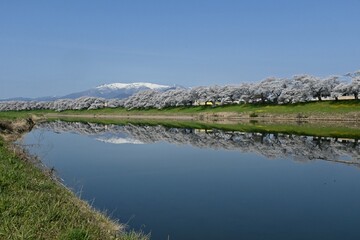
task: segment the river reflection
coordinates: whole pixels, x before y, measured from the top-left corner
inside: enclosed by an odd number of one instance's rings
[[[266,134],[206,129],[175,128],[162,126],[129,125],[108,125],[89,123],[55,121],[38,124],[25,138],[24,142],[32,153],[38,155],[46,166],[54,167],[64,184],[89,201],[98,209],[107,211],[112,217],[128,224],[130,228],[151,232],[152,239],[170,240],[197,239],[360,239],[360,207],[358,199],[360,199],[360,145],[355,139],[325,138],[270,133]]]
[[[91,136],[97,140],[103,142],[115,144],[138,144],[153,143],[165,141],[172,144],[190,145],[195,147],[204,148],[232,150],[260,154],[268,158],[289,158],[297,161],[322,160],[358,165],[360,164],[360,145],[356,139],[314,137],[271,133],[253,133],[230,131],[224,131],[216,129],[201,129],[179,128],[173,128],[162,126],[123,125],[106,125],[93,123],[69,122],[58,121],[54,122],[48,122],[39,124],[36,128],[57,132],[70,132],[78,134]]]

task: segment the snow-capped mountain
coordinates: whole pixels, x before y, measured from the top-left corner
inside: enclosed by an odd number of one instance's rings
[[[94,97],[99,97],[108,99],[115,98],[122,99],[130,96],[138,92],[151,89],[154,90],[164,91],[172,89],[177,87],[169,86],[143,82],[138,82],[136,83],[114,83],[101,85],[91,89],[85,91],[74,93],[61,97],[62,98],[68,98],[73,99],[85,96]]]
[[[114,90],[119,89],[133,89],[140,88],[159,89],[164,89],[169,88],[169,86],[156,84],[143,82],[139,82],[135,83],[114,83],[101,85],[95,88],[101,90],[106,90],[110,89]]]

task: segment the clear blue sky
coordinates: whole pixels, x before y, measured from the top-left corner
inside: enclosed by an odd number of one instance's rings
[[[284,1],[198,0],[151,0],[87,1],[64,0],[60,1],[36,0],[29,1],[1,0],[0,5],[0,99],[17,96],[30,97],[64,94],[93,87],[103,83],[144,81],[162,84],[177,84],[188,86],[223,84],[257,81],[269,76],[285,77],[303,73],[319,75],[341,74],[360,69],[360,0],[318,0]]]

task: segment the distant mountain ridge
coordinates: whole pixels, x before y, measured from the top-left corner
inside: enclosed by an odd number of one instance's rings
[[[113,83],[100,85],[96,87],[83,91],[73,93],[58,97],[52,97],[26,98],[21,97],[5,99],[0,100],[1,101],[52,101],[60,99],[74,99],[87,96],[88,97],[96,97],[108,99],[114,99],[112,98],[122,99],[126,98],[134,94],[142,91],[149,90],[167,91],[172,89],[181,88],[185,88],[178,85],[170,86],[144,82],[136,82],[134,83]]]
[[[60,98],[74,99],[85,96],[94,97],[99,97],[107,99],[117,98],[120,99],[126,98],[138,92],[146,90],[155,90],[164,91],[169,90],[175,88],[170,86],[149,83],[143,82],[137,82],[135,83],[118,83],[104,84],[91,89],[80,92],[72,93],[64,96]]]

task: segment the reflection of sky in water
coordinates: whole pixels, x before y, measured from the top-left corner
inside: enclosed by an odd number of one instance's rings
[[[92,201],[95,207],[101,210],[107,210],[113,217],[129,223],[131,227],[152,233],[153,239],[181,239],[358,239],[360,235],[358,224],[360,213],[360,172],[357,167],[331,162],[326,159],[305,164],[286,160],[294,158],[296,152],[300,156],[316,150],[312,157],[321,156],[340,156],[342,160],[353,161],[358,159],[358,147],[353,143],[340,143],[334,140],[319,141],[311,138],[281,137],[275,140],[273,136],[247,135],[231,135],[220,132],[205,133],[191,130],[169,129],[160,127],[108,126],[105,132],[100,126],[77,125],[76,129],[72,126],[58,125],[56,131],[62,134],[55,134],[50,128],[46,130],[36,129],[25,137],[25,144],[32,144],[38,141],[31,149],[33,153],[41,155],[44,145],[51,146],[44,159],[46,166],[54,166],[65,183],[77,192],[81,191],[82,198]],[[100,138],[109,139],[114,138],[135,140],[150,144],[109,144],[95,140]],[[268,154],[273,160],[269,161],[264,153]],[[281,151],[281,155],[269,155]]]

